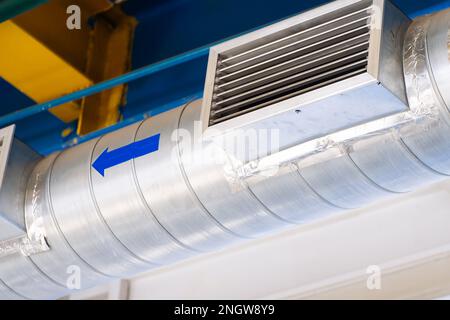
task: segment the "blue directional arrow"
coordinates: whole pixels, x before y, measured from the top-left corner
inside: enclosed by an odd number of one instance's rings
[[[159,149],[160,134],[158,134],[139,141],[137,141],[124,146],[108,152],[108,147],[103,151],[93,163],[92,166],[97,172],[104,176],[106,169],[110,168],[135,158],[137,158],[156,151]]]

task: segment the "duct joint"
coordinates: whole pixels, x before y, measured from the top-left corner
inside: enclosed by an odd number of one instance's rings
[[[28,174],[36,162],[40,157],[30,149],[19,141],[14,139],[14,133],[15,127],[13,125],[0,130],[0,241],[0,258],[17,253],[27,256],[41,252],[46,251],[50,249],[45,238],[45,233],[39,213],[34,210],[30,213],[26,213],[23,206]]]

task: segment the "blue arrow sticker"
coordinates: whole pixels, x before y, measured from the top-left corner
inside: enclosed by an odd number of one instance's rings
[[[104,176],[106,169],[110,168],[133,159],[158,151],[159,147],[160,134],[158,134],[139,141],[137,141],[124,146],[108,152],[108,147],[103,151],[93,163],[92,166],[98,173]]]

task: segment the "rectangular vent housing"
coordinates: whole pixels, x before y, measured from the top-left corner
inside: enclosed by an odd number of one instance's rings
[[[361,110],[367,107],[373,110],[355,113],[354,117],[347,115],[342,120],[336,118],[336,126],[329,126],[331,131],[352,125],[348,118],[354,118],[353,124],[407,109],[403,85],[398,83],[402,75],[401,56],[403,34],[410,22],[399,10],[387,1],[379,0],[338,0],[211,48],[204,94],[202,122],[205,128],[213,127],[222,131],[245,126],[262,121],[266,126],[274,123],[265,120],[278,116],[280,120],[295,118],[294,126],[299,128],[299,140],[306,140],[324,131],[310,128],[311,117],[316,117],[322,113],[316,110],[309,115],[305,107],[325,108],[325,104],[316,102],[335,94],[345,94],[348,99],[361,98],[361,94],[351,98],[346,91],[356,90],[360,87],[380,84],[384,87],[388,102],[386,107],[376,108],[361,101]],[[342,111],[342,115],[352,111],[353,106],[346,110],[338,110],[328,107],[330,113]],[[396,96],[398,105],[392,102]]]
[[[368,0],[345,8],[340,12],[321,16],[311,20],[307,25],[296,25],[276,33],[261,41],[255,41],[246,45],[218,54],[215,81],[211,107],[210,126],[266,106],[364,72],[367,70],[369,49],[370,27],[372,3]]]

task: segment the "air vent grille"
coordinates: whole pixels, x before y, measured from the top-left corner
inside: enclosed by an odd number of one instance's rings
[[[213,125],[267,106],[362,73],[367,72],[372,1],[362,1],[332,14],[320,16],[306,23],[301,23],[267,36],[218,54],[210,112],[209,125]]]

